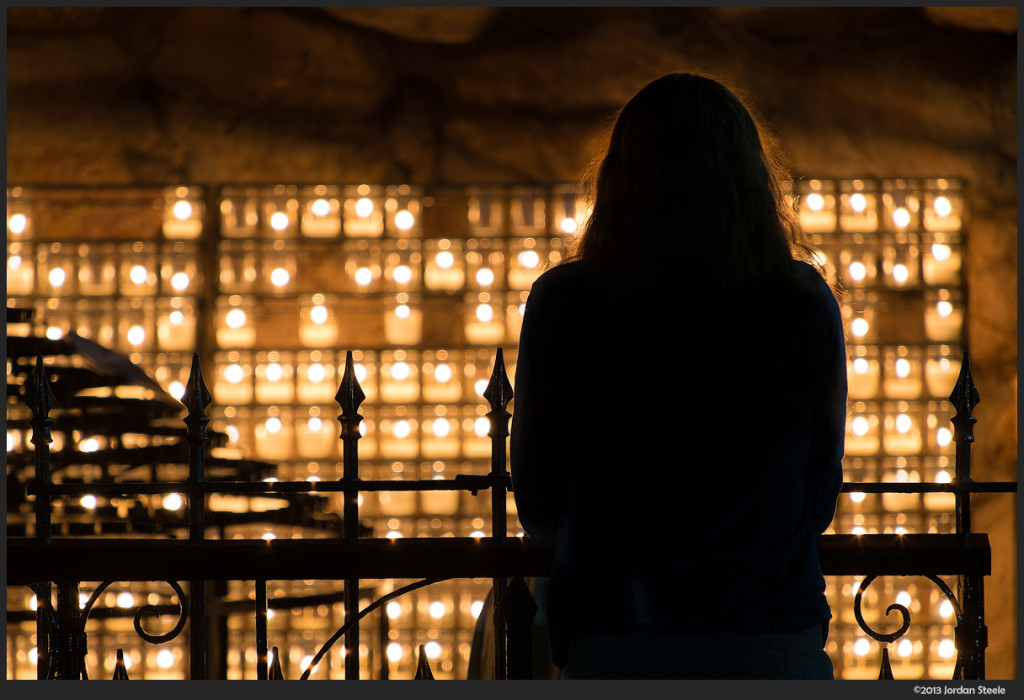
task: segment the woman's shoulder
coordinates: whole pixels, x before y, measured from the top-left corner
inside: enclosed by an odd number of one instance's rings
[[[531,288],[531,296],[538,294],[554,294],[588,283],[591,275],[591,266],[587,260],[574,260],[561,263],[548,269],[539,276]]]

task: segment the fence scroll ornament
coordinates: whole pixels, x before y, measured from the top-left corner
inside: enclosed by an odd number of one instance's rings
[[[37,599],[38,678],[85,678],[86,620],[103,592],[116,581],[166,581],[178,597],[178,618],[170,632],[152,635],[143,628],[143,618],[161,611],[150,604],[134,612],[134,629],[147,643],[160,644],[176,638],[189,622],[189,678],[206,678],[207,634],[205,580],[254,580],[254,620],[258,679],[285,679],[277,645],[269,652],[267,580],[309,578],[343,581],[344,622],[306,666],[301,677],[306,680],[339,639],[345,638],[345,678],[359,678],[359,621],[398,597],[441,581],[464,577],[493,579],[494,678],[528,678],[532,675],[531,624],[537,606],[522,576],[542,576],[551,562],[530,541],[507,536],[506,496],[512,485],[507,470],[508,405],[514,396],[499,348],[485,396],[490,407],[491,471],[486,475],[460,475],[450,481],[362,481],[359,477],[360,406],[365,396],[356,379],[352,353],[347,352],[344,375],[337,394],[344,467],[338,482],[286,483],[207,481],[205,474],[208,417],[204,410],[213,401],[202,377],[198,355],[194,355],[185,396],[189,475],[186,482],[54,484],[50,474],[51,411],[56,404],[42,356],[36,357],[35,370],[26,381],[25,401],[32,410],[35,477],[27,492],[35,497],[35,537],[8,540],[9,583],[29,585]],[[885,615],[899,614],[899,629],[883,633],[868,626],[861,611],[863,595],[877,576],[923,576],[935,584],[954,608],[957,657],[954,678],[984,678],[985,629],[982,578],[989,573],[990,555],[986,535],[971,532],[970,494],[977,492],[1015,492],[1014,482],[973,482],[970,476],[970,448],[975,420],[971,412],[979,400],[965,352],[960,376],[950,398],[955,408],[956,476],[949,484],[846,483],[843,491],[952,492],[956,497],[956,534],[823,536],[819,544],[825,574],[864,575],[854,601],[855,619],[865,633],[883,645],[880,678],[893,678],[887,647],[902,637],[910,628],[910,610],[898,602],[887,607]],[[258,552],[246,541],[206,540],[206,497],[210,493],[297,494],[314,489],[321,493],[339,493],[344,497],[342,538],[260,544]],[[402,545],[393,541],[359,537],[359,492],[395,490],[460,490],[474,493],[491,488],[491,533],[485,543],[416,537]],[[188,501],[189,541],[109,540],[79,541],[52,537],[50,513],[52,498],[82,495],[88,489],[109,495],[186,493]],[[365,578],[417,579],[359,608],[359,581]],[[344,552],[336,564],[315,563],[316,574],[307,574],[312,545]],[[424,648],[419,647],[415,678],[433,678]],[[103,580],[82,606],[79,599],[80,580]],[[119,648],[113,678],[128,679],[128,671]],[[959,576],[959,599],[939,575]],[[380,557],[381,542],[405,555]],[[103,567],[92,566],[89,554],[102,552]],[[433,563],[440,551],[450,556],[441,567]],[[188,596],[174,576],[189,580]],[[359,558],[365,568],[348,565],[348,558]],[[490,557],[484,569],[476,557]],[[241,576],[228,562],[247,570]],[[119,552],[151,552],[149,557]]]

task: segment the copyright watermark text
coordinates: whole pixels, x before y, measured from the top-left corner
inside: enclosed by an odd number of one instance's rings
[[[913,689],[914,694],[921,695],[1005,695],[1006,691],[1005,687],[998,685],[980,685],[976,686],[956,685],[915,685]]]

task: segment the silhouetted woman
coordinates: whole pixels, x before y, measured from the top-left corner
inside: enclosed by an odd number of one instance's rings
[[[757,125],[735,94],[713,80],[689,74],[669,74],[648,84],[621,109],[596,179],[593,210],[573,258],[540,276],[527,301],[517,364],[511,445],[511,467],[519,516],[528,535],[555,553],[546,602],[551,657],[565,678],[832,678],[832,664],[823,650],[830,613],[815,541],[832,520],[840,487],[846,405],[845,347],[838,303],[811,258],[791,209],[785,207],[777,161],[765,153]]]

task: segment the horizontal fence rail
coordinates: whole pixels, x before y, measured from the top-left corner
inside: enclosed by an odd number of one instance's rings
[[[267,627],[268,610],[267,581],[316,579],[343,581],[344,624],[322,647],[302,678],[337,641],[345,640],[345,678],[359,678],[359,621],[390,600],[411,591],[453,578],[492,579],[494,678],[530,678],[532,671],[531,621],[537,608],[523,579],[547,575],[553,554],[537,547],[530,539],[508,536],[505,499],[511,489],[506,450],[513,388],[507,377],[502,352],[499,348],[485,398],[490,405],[491,473],[481,476],[462,475],[446,480],[369,481],[358,479],[359,406],[364,397],[354,374],[351,351],[337,396],[344,464],[343,478],[332,482],[210,481],[205,477],[209,396],[196,354],[185,395],[189,477],[181,482],[54,484],[51,477],[50,430],[56,402],[42,356],[38,357],[24,397],[32,411],[35,476],[27,491],[35,498],[35,536],[7,539],[7,584],[28,586],[37,594],[38,678],[85,678],[86,622],[101,592],[113,582],[166,581],[178,597],[178,606],[145,606],[134,611],[134,629],[146,642],[166,643],[189,627],[189,678],[207,678],[207,583],[222,581],[253,581],[252,627],[257,649],[257,678],[283,679],[277,647],[271,648]],[[974,482],[970,476],[970,447],[973,440],[973,409],[979,400],[965,352],[959,379],[950,398],[955,410],[956,474],[951,483],[845,483],[843,492],[888,493],[953,493],[957,499],[955,534],[825,535],[819,539],[818,550],[825,575],[864,575],[855,598],[855,614],[862,631],[883,645],[879,678],[892,678],[887,648],[910,628],[910,611],[896,602],[885,611],[900,616],[900,629],[890,634],[870,629],[861,613],[862,594],[878,576],[923,576],[934,583],[955,608],[957,659],[954,678],[984,679],[986,636],[983,577],[990,574],[991,552],[987,535],[971,532],[971,493],[1016,492],[1016,483]],[[491,535],[485,537],[393,539],[362,537],[359,530],[359,493],[404,490],[492,491]],[[260,540],[207,540],[208,496],[215,494],[286,496],[334,493],[344,496],[341,536],[326,539]],[[187,501],[188,539],[53,537],[52,500],[87,494],[112,496],[181,494]],[[373,579],[418,579],[360,608],[360,581]],[[177,613],[175,628],[159,636],[145,632],[142,617],[163,612]],[[85,581],[102,581],[83,607],[78,588]],[[416,679],[434,677],[421,646]],[[119,649],[114,679],[129,678]],[[958,596],[937,577],[958,576]]]

